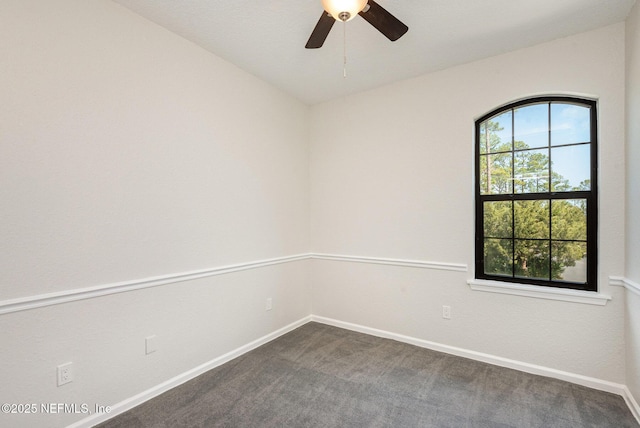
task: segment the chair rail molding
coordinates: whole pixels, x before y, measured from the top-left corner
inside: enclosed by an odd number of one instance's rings
[[[312,259],[374,264],[416,268],[466,272],[468,266],[463,264],[376,257],[341,255],[318,253],[302,253],[299,254],[259,260],[198,270],[133,280],[41,294],[4,300],[0,300],[0,315],[82,300],[91,299],[108,295],[155,287],[203,278],[286,263]]]
[[[627,291],[631,292],[640,296],[640,284],[633,281],[627,278],[622,277],[618,276],[609,276],[609,284],[613,286],[617,286],[624,287]]]
[[[137,290],[155,287],[203,278],[286,263],[308,259],[308,254],[293,255],[260,260],[193,271],[165,275],[115,283],[42,294],[0,301],[0,315],[59,304]]]
[[[363,256],[343,255],[320,253],[311,253],[311,258],[322,260],[326,260],[361,263],[378,264],[407,267],[454,271],[465,272],[469,269],[466,264],[454,263],[449,263],[429,261],[411,260]]]

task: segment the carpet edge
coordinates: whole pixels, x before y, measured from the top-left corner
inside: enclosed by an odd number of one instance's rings
[[[94,414],[70,425],[66,428],[89,428],[115,417],[161,394],[186,382],[204,373],[246,353],[306,324],[311,321],[311,314],[291,323],[277,330],[202,364],[155,386],[111,406],[111,412],[107,414],[102,413],[98,414]]]
[[[429,341],[387,331],[316,315],[311,315],[310,321],[328,325],[370,335],[394,340],[424,348],[474,360],[498,366],[517,370],[528,373],[557,379],[602,391],[616,394],[622,397],[633,415],[640,425],[640,407],[630,391],[626,385],[551,368],[510,359],[466,349]]]

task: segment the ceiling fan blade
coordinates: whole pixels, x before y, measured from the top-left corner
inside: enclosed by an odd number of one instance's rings
[[[324,10],[314,29],[305,47],[305,48],[309,49],[313,49],[320,48],[323,44],[327,37],[332,27],[336,20]]]
[[[366,8],[358,14],[361,16],[390,40],[395,41],[398,39],[408,31],[408,27],[385,9],[374,1],[370,0],[368,2],[368,8]]]

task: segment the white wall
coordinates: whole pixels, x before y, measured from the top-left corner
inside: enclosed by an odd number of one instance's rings
[[[624,28],[622,24],[435,73],[309,108],[229,64],[106,0],[4,0],[0,17],[0,219],[0,302],[308,252],[399,258],[467,264],[468,272],[458,272],[321,260],[293,262],[63,304],[0,315],[2,403],[85,403],[111,406],[304,317],[313,314],[615,382],[627,383],[638,398],[638,300],[627,298],[627,369],[625,378],[624,289],[607,286],[607,276],[624,273],[624,132]],[[473,118],[515,98],[560,91],[600,98],[600,289],[614,298],[604,307],[475,292],[465,285],[473,270]],[[85,415],[0,415],[1,426],[63,426]],[[627,277],[638,282],[637,232],[627,240]],[[74,361],[75,382],[56,388],[55,366],[68,361]],[[638,44],[628,44],[628,88],[636,86]],[[638,5],[627,25],[627,40],[638,40]],[[159,351],[145,357],[144,336],[157,335]],[[629,118],[639,97],[627,89]],[[638,133],[628,119],[629,153]],[[441,320],[442,304],[452,305],[452,320]],[[629,166],[628,192],[638,179]],[[633,204],[627,202],[628,220],[638,216]],[[265,298],[273,297],[274,310],[264,312]],[[628,162],[639,163],[636,150]]]
[[[466,264],[468,272],[445,271],[322,260],[312,261],[313,314],[381,330],[618,383],[625,382],[624,311],[624,289],[608,286],[608,277],[624,271],[624,157],[624,24],[620,24],[416,78],[312,107],[311,178],[311,239],[313,252]],[[498,106],[528,95],[562,93],[578,94],[599,99],[600,173],[599,290],[614,297],[605,307],[471,291],[465,280],[473,278],[474,240],[473,145],[474,119]],[[452,306],[452,320],[442,320],[442,305]]]
[[[627,20],[626,27],[626,76],[627,80],[626,105],[627,131],[626,162],[626,189],[627,193],[626,202],[626,270],[625,277],[636,284],[640,284],[640,134],[640,3],[636,2]],[[640,400],[640,293],[629,291],[627,297],[627,385],[632,392],[636,400]]]
[[[112,2],[103,0],[3,0],[0,15],[0,185],[0,301],[136,280],[308,252],[309,245],[308,162],[308,108],[265,83]],[[0,315],[2,403],[82,403],[112,405],[310,314],[306,260],[93,299]],[[84,415],[0,415],[1,426],[62,426]],[[56,388],[56,365],[73,361],[76,381]],[[144,357],[144,337],[156,334],[160,350]],[[273,297],[274,310],[265,313],[265,298]]]

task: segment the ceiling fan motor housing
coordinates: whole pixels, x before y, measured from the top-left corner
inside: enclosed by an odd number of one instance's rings
[[[367,4],[367,0],[322,0],[322,4],[325,10],[337,20],[343,21],[345,22],[355,17],[358,13],[364,9]]]

